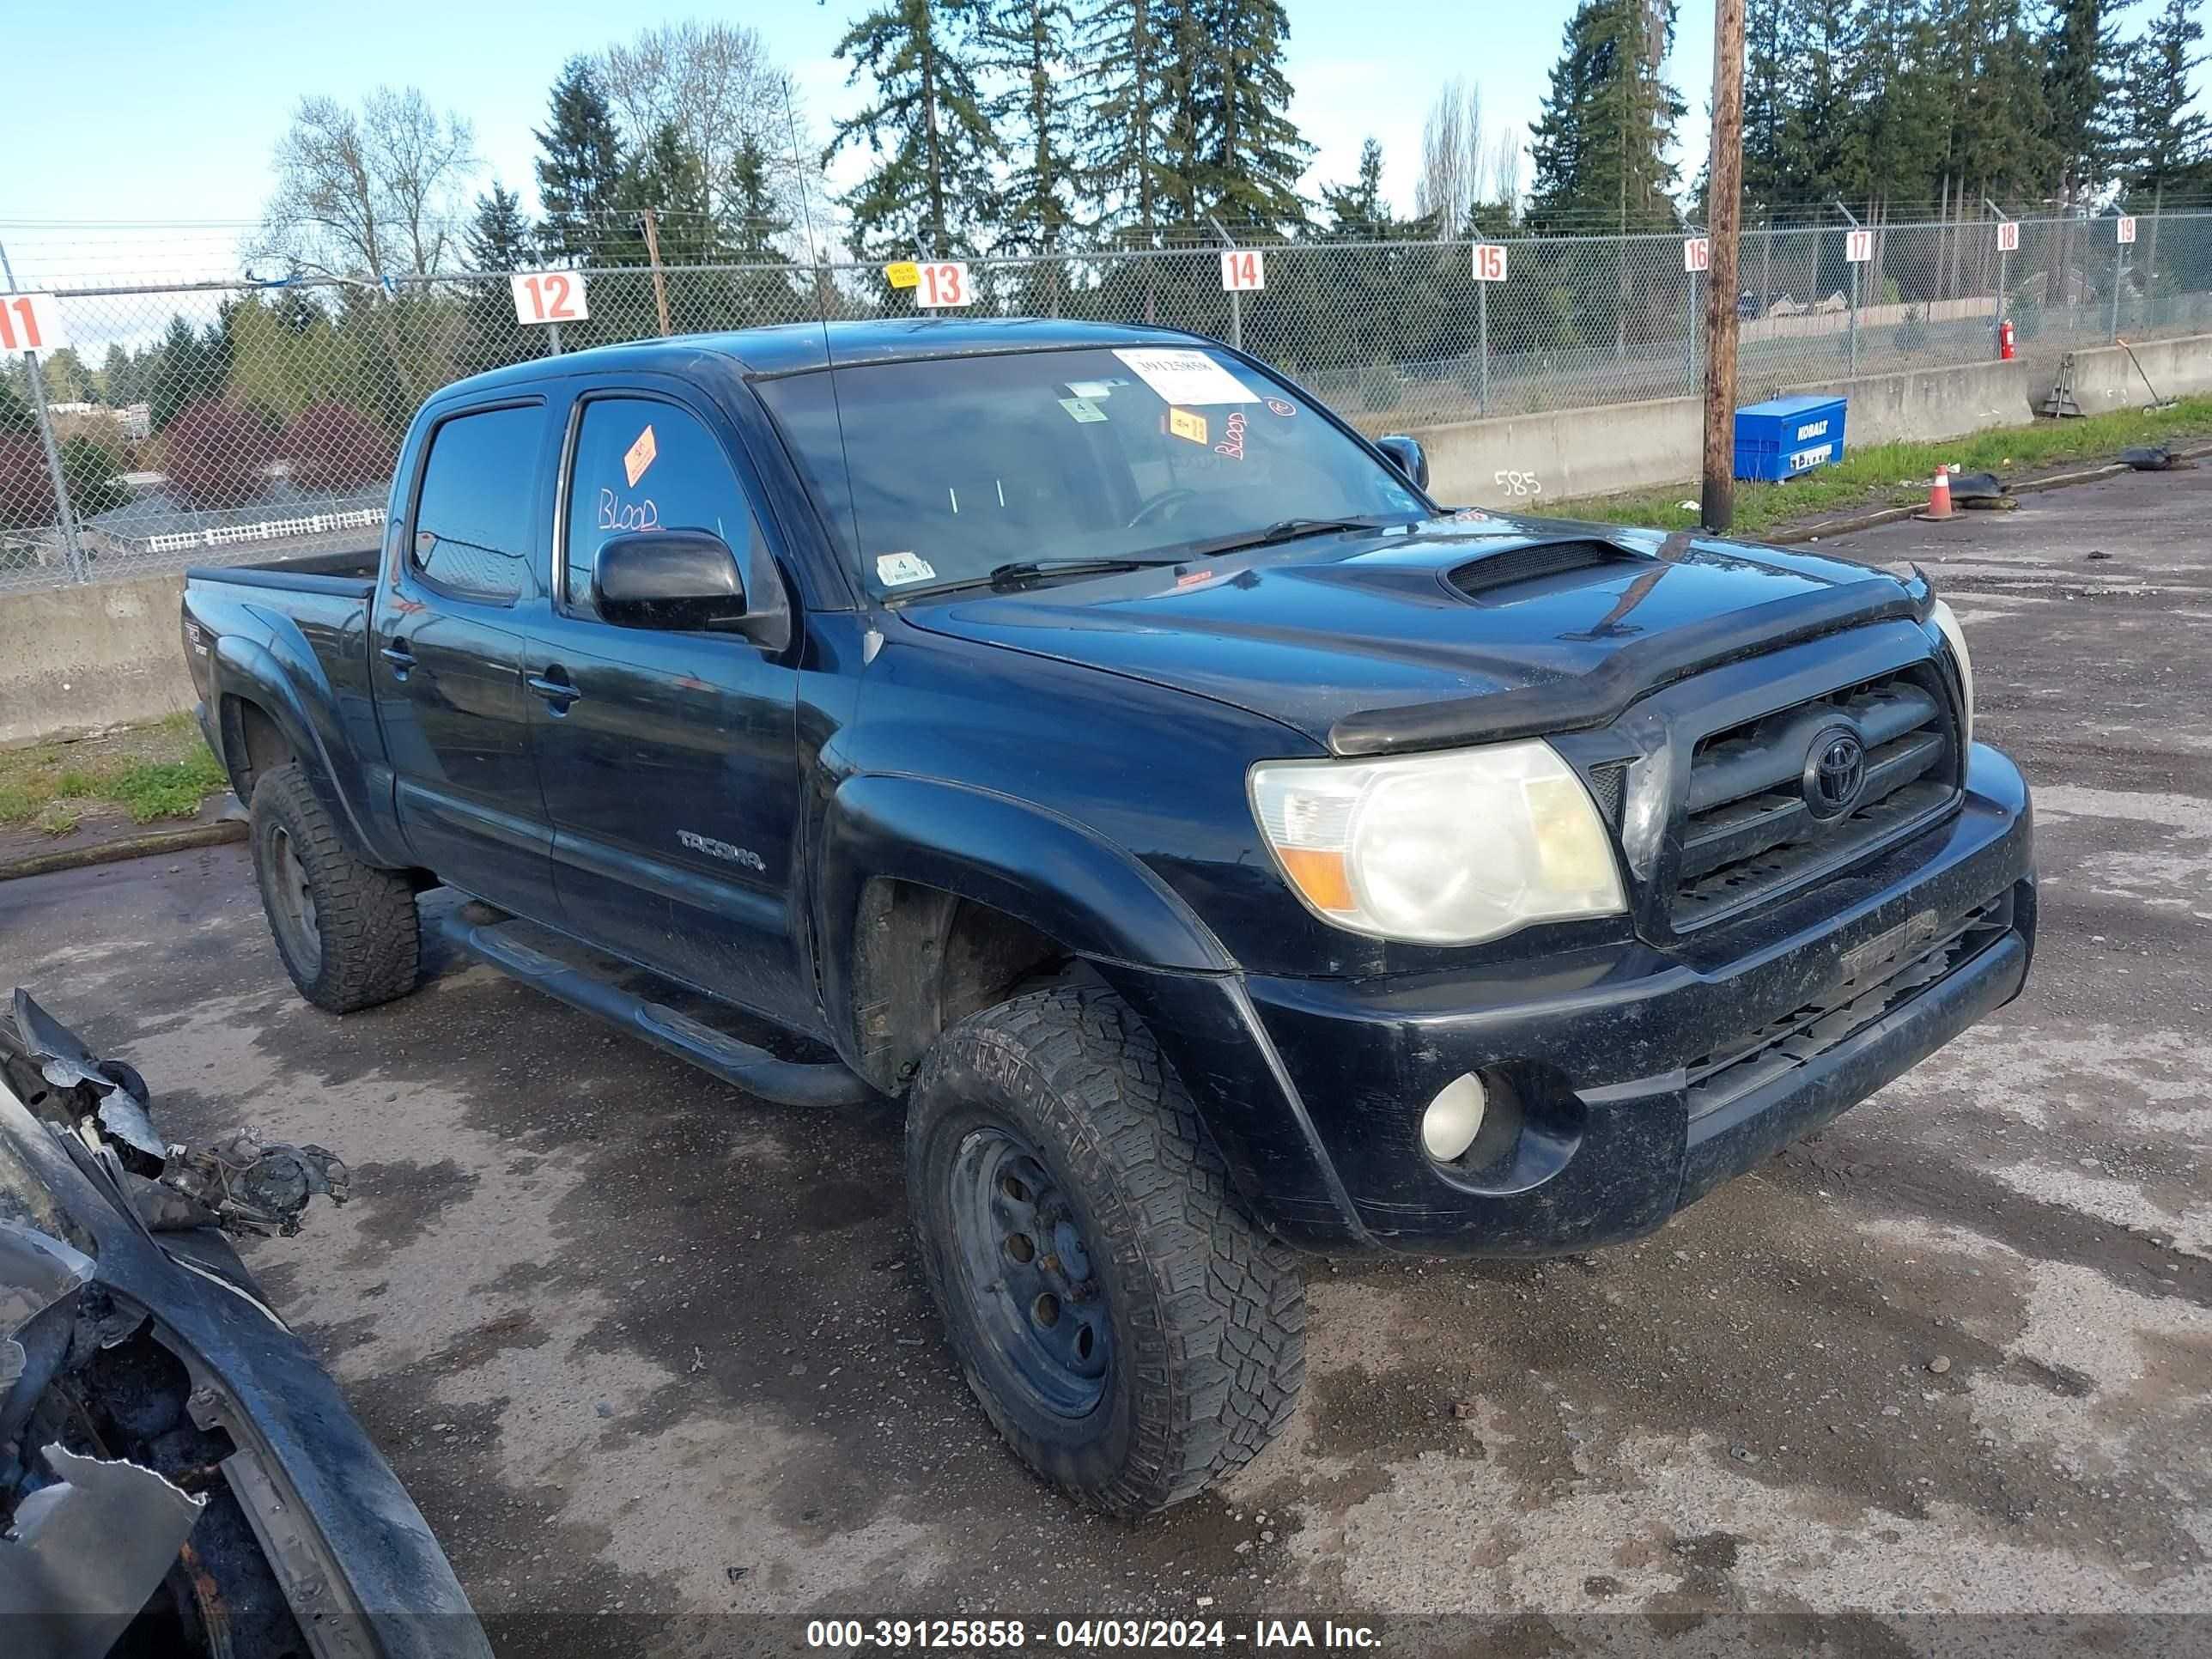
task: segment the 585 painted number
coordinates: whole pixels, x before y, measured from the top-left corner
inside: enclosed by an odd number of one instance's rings
[[[0,351],[50,351],[65,346],[69,341],[57,299],[49,293],[0,295]]]
[[[510,281],[518,323],[527,325],[553,324],[586,320],[589,316],[584,276],[579,272],[513,273]]]

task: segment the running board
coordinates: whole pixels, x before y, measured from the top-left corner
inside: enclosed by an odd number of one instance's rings
[[[876,1093],[866,1081],[840,1062],[808,1063],[782,1060],[666,1006],[618,988],[532,946],[521,935],[527,924],[510,920],[491,922],[472,921],[462,908],[441,917],[437,930],[457,949],[578,1010],[598,1016],[750,1094],[778,1103],[813,1107],[855,1105],[872,1100]]]

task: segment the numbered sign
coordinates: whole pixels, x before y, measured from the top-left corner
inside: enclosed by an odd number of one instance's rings
[[[1683,244],[1683,268],[1686,273],[1702,273],[1709,270],[1711,246],[1709,238],[1704,237],[1686,238]]]
[[[1845,257],[1848,263],[1869,263],[1873,256],[1874,234],[1871,229],[1853,229],[1846,232]]]
[[[963,307],[972,304],[974,297],[967,265],[962,262],[939,262],[918,264],[915,304],[922,308]]]
[[[1231,292],[1262,290],[1265,285],[1263,258],[1259,250],[1245,249],[1224,250],[1220,255],[1221,285],[1224,290]]]
[[[2008,220],[2000,222],[1996,228],[1997,247],[2000,252],[2009,252],[2017,251],[2020,245],[2020,228],[2018,222]]]
[[[2124,216],[2118,218],[2116,222],[2117,241],[2121,245],[2132,244],[2136,240],[2136,221],[2133,216]]]
[[[27,352],[51,351],[69,344],[58,298],[47,293],[0,294],[0,352]]]
[[[517,320],[523,325],[557,324],[586,320],[589,316],[584,274],[579,271],[511,273],[510,283]]]
[[[1473,273],[1475,280],[1486,283],[1507,281],[1508,265],[1508,249],[1504,244],[1478,244],[1473,247]]]

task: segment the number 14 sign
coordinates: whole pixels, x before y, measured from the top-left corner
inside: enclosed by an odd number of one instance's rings
[[[518,322],[526,325],[546,325],[586,320],[589,317],[585,276],[579,271],[511,273],[510,283]]]
[[[1263,257],[1259,251],[1249,249],[1224,250],[1219,256],[1222,289],[1231,292],[1262,290],[1265,285]]]

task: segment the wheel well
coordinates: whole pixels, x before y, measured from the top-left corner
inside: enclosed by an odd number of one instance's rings
[[[257,704],[240,697],[228,696],[222,701],[221,728],[225,749],[223,758],[240,802],[250,803],[258,777],[295,759],[296,752],[272,717]]]
[[[975,1012],[1000,1002],[1027,984],[1062,973],[1074,960],[1073,952],[1027,924],[993,908],[933,888],[896,879],[876,878],[863,890],[854,938],[853,1023],[864,1076],[884,1092],[896,1093],[941,1032]]]

